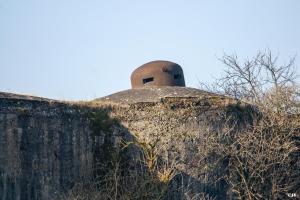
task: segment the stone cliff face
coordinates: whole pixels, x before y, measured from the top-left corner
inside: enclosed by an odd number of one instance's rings
[[[40,99],[29,100],[25,98],[4,98],[0,98],[0,199],[6,200],[13,199],[50,199],[57,198],[61,191],[69,189],[83,174],[92,164],[92,153],[93,143],[91,139],[89,125],[87,119],[82,117],[81,108],[63,103],[56,102]]]
[[[140,99],[141,92],[131,91],[89,102],[74,103],[54,101],[52,100],[1,93],[0,98],[0,200],[20,199],[24,200],[35,199],[58,199],[84,177],[92,175],[92,170],[96,158],[100,163],[102,159],[109,159],[108,145],[116,149],[123,140],[130,141],[135,138],[146,143],[166,147],[174,145],[171,141],[188,134],[192,136],[199,135],[199,129],[210,127],[217,129],[222,126],[222,116],[232,111],[232,107],[240,107],[239,102],[229,98],[203,92],[195,89],[180,90],[160,89],[152,89],[151,97],[137,101],[137,95]],[[189,149],[194,147],[192,143],[188,143],[182,146],[173,147],[180,151],[178,169],[195,178],[192,162],[195,158]],[[100,123],[92,123],[100,115]],[[173,156],[172,152],[166,156]]]

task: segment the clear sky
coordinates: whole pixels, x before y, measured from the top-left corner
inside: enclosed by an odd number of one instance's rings
[[[169,60],[179,64],[183,67],[187,86],[197,87],[198,79],[202,81],[210,81],[221,73],[224,66],[216,59],[222,56],[223,52],[230,54],[235,52],[242,58],[251,57],[260,49],[268,48],[279,54],[282,62],[286,61],[292,56],[297,54],[298,58],[295,64],[299,65],[300,45],[300,0],[205,0],[105,0],[0,0],[0,91],[27,94],[65,100],[85,100],[103,96],[130,88],[130,74],[136,67],[153,60]]]

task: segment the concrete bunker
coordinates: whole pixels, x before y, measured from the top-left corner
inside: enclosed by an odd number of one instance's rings
[[[136,88],[146,87],[159,86],[178,86],[185,87],[185,82],[182,68],[178,64],[168,61],[153,61],[148,63],[147,63],[139,67],[135,70],[133,72],[131,75],[131,84],[133,89]]]

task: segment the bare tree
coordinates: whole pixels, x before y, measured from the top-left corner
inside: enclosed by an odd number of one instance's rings
[[[295,67],[295,57],[293,57],[285,64],[278,64],[278,55],[274,55],[270,50],[263,50],[265,51],[260,51],[251,59],[247,59],[241,63],[236,54],[232,55],[224,54],[224,56],[219,59],[226,67],[224,76],[217,80],[217,84],[221,91],[226,94],[236,97],[236,98],[248,101],[252,103],[258,103],[264,100],[264,96],[269,92],[271,88],[277,91],[287,87],[294,87],[296,83],[296,79],[297,77]]]
[[[259,51],[252,59],[247,59],[241,63],[237,55],[225,55],[219,59],[226,67],[224,76],[216,80],[216,83],[211,87],[213,91],[227,95],[248,103],[259,109],[260,118],[254,118],[252,125],[231,135],[231,144],[224,144],[217,142],[219,146],[218,153],[229,159],[228,173],[225,177],[231,188],[232,193],[239,199],[271,199],[286,198],[288,193],[296,193],[300,196],[300,163],[299,159],[300,153],[299,147],[300,129],[300,120],[299,87],[296,81],[295,57],[291,58],[285,65],[278,64],[278,55],[274,56],[270,50]],[[228,134],[224,131],[223,135]]]
[[[94,170],[104,172],[101,177],[88,180],[87,187],[80,184],[71,191],[65,199],[179,199],[217,199],[227,195],[227,198],[236,199],[287,199],[287,193],[294,193],[300,195],[300,122],[299,87],[296,82],[295,57],[291,58],[285,65],[278,64],[278,55],[274,56],[270,50],[258,52],[253,58],[241,62],[236,55],[224,55],[220,60],[226,67],[224,76],[216,80],[216,84],[207,87],[213,92],[220,93],[240,100],[232,101],[234,105],[220,105],[220,110],[213,117],[214,124],[206,122],[194,131],[187,131],[183,133],[181,129],[175,129],[173,124],[169,127],[171,131],[165,129],[151,132],[151,138],[136,133],[133,141],[123,141],[119,149],[112,154],[115,159],[107,160],[108,164],[101,160]],[[241,126],[236,108],[243,109],[242,116],[249,115],[250,120]],[[120,153],[124,156],[124,151],[132,152],[133,150],[137,153],[136,157],[128,159],[131,165],[125,162]],[[171,184],[174,183],[175,198],[173,194],[168,197]],[[227,186],[223,189],[219,195],[216,188],[223,184]],[[185,110],[181,116],[189,116],[191,110]],[[184,181],[183,171],[190,179]],[[172,182],[181,176],[181,182]],[[96,119],[103,119],[99,115]],[[197,112],[192,106],[193,111]]]

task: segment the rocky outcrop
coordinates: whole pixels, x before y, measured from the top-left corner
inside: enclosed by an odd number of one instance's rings
[[[82,108],[69,104],[41,99],[15,98],[15,96],[6,98],[2,95],[0,102],[0,199],[6,200],[15,199],[57,199],[61,192],[70,188],[91,167],[93,155],[92,154],[93,143],[89,133],[91,133],[87,119],[82,116],[81,111],[87,108]]]
[[[236,101],[226,97],[213,94],[194,89],[174,88],[166,88],[157,88],[147,92],[146,89],[129,91],[106,97],[90,102],[64,102],[46,99],[2,93],[0,95],[0,200],[7,200],[20,199],[24,200],[35,199],[59,199],[78,182],[84,178],[93,175],[92,169],[96,159],[101,162],[101,159],[109,159],[109,153],[107,145],[117,149],[122,141],[131,141],[137,138],[141,141],[151,143],[155,141],[157,145],[168,147],[175,144],[170,142],[182,135],[201,135],[200,128],[207,127],[221,128],[222,120],[222,115],[233,111],[231,106],[238,107],[245,106]],[[189,176],[196,178],[193,173],[193,166],[187,163],[193,163],[193,155],[186,152],[194,146],[190,143],[176,147],[182,153],[178,159],[182,161],[177,168]]]

